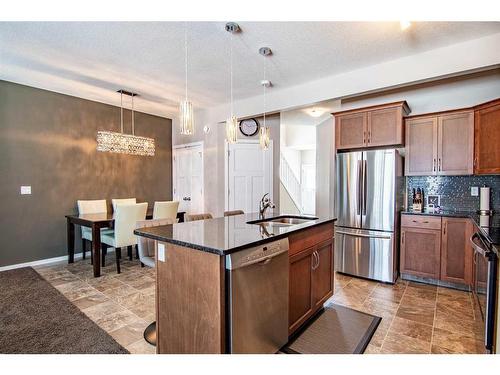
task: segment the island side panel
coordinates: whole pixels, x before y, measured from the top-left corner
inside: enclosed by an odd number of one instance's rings
[[[212,353],[224,353],[225,349],[224,285],[224,257],[214,254],[175,245],[169,243],[159,242],[166,247],[165,263],[156,259],[156,308],[157,330],[157,354]]]

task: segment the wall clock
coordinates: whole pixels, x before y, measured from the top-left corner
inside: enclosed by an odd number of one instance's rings
[[[246,136],[253,136],[258,133],[259,128],[259,124],[257,120],[255,118],[252,118],[248,119],[244,119],[239,122],[239,128],[242,134]]]

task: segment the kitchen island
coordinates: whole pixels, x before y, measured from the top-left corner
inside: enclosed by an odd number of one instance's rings
[[[284,290],[288,286],[288,307],[285,312],[286,327],[290,336],[321,309],[325,301],[333,295],[333,242],[335,217],[299,217],[271,211],[261,218],[258,213],[231,216],[164,226],[136,229],[135,234],[156,240],[156,306],[157,328],[157,353],[231,353],[230,343],[231,329],[230,323],[229,269],[230,256],[260,246],[264,251],[273,244],[286,242],[288,249],[288,274],[284,276]],[[250,320],[268,305],[264,302],[245,312]],[[269,293],[274,293],[273,288],[269,288]],[[255,287],[249,283],[249,290]]]

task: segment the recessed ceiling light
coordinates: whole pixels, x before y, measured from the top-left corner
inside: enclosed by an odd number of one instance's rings
[[[323,113],[323,111],[317,109],[313,109],[309,112],[310,116],[317,118],[320,117]]]
[[[402,31],[404,31],[410,27],[411,26],[411,22],[409,21],[400,21],[400,26]]]

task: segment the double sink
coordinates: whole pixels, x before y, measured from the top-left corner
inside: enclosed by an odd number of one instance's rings
[[[285,215],[274,217],[269,218],[256,220],[247,222],[249,224],[253,224],[262,226],[285,227],[302,224],[308,222],[312,220],[317,220],[317,217],[303,216]]]

